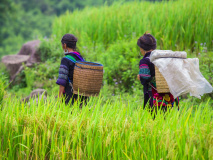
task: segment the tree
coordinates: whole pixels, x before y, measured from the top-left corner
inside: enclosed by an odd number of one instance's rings
[[[1,0],[0,9],[1,13],[0,11],[0,28],[1,26],[0,35],[0,46],[1,46],[3,39],[3,35],[2,31],[3,33],[2,29],[5,25],[6,24],[5,22],[9,19],[7,18],[11,17],[11,13],[14,12],[14,6],[11,0]]]

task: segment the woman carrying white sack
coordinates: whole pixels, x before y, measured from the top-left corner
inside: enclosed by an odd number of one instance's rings
[[[139,73],[137,77],[138,81],[139,79],[142,85],[143,85],[144,99],[144,109],[146,106],[152,109],[153,111],[155,108],[155,106],[161,107],[163,110],[167,110],[167,107],[173,107],[175,103],[178,107],[179,103],[179,101],[178,96],[175,100],[171,93],[158,93],[156,88],[155,73],[155,69],[154,65],[150,60],[150,56],[152,52],[156,49],[157,45],[156,40],[154,36],[148,33],[146,33],[140,37],[137,42],[137,44],[140,48],[140,51],[143,56],[139,63]]]
[[[206,93],[212,93],[213,89],[209,82],[204,78],[199,69],[199,59],[197,58],[187,58],[187,53],[185,52],[177,52],[179,51],[174,52],[170,50],[155,50],[151,53],[150,58],[150,60],[159,70],[165,79],[168,85],[170,92],[174,97],[175,98],[181,95],[188,93],[190,93],[190,96],[195,96],[193,97],[201,98],[202,95]]]

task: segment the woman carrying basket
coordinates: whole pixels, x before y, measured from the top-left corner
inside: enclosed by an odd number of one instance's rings
[[[138,39],[137,44],[140,48],[140,51],[143,56],[139,63],[139,74],[137,75],[137,79],[140,80],[142,85],[143,85],[144,99],[144,109],[148,103],[150,107],[153,108],[153,106],[157,106],[161,107],[166,110],[167,108],[165,107],[173,107],[175,102],[177,103],[175,104],[179,104],[179,99],[174,99],[171,93],[158,93],[156,89],[155,72],[155,67],[153,63],[151,62],[150,61],[150,56],[152,51],[156,49],[156,39],[150,34],[146,34],[146,33]]]
[[[70,100],[72,105],[77,99],[81,101],[81,104],[85,99],[86,101],[87,97],[76,95],[78,94],[73,94],[73,90],[72,86],[73,80],[73,75],[75,63],[77,61],[84,61],[84,59],[79,52],[76,51],[76,47],[77,39],[74,35],[70,34],[66,34],[62,37],[61,41],[62,47],[64,51],[64,57],[62,58],[59,70],[59,75],[56,83],[59,85],[59,97],[64,97],[65,99],[65,103],[68,104]]]

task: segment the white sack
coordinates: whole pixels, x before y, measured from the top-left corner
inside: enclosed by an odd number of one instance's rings
[[[156,50],[152,51],[152,52],[150,56],[150,60],[152,63],[155,59],[167,57],[168,59],[168,57],[179,58],[187,58],[187,53],[183,51],[179,51],[163,50]]]
[[[160,50],[156,50],[151,53],[150,60],[159,70],[164,77],[167,82],[168,85],[171,93],[174,97],[175,98],[186,93],[190,93],[190,96],[194,96],[200,99],[202,95],[206,93],[211,93],[213,90],[212,86],[209,83],[202,75],[199,69],[199,60],[196,58],[180,59],[182,58],[186,58],[186,52],[175,52],[167,50],[166,51]],[[175,58],[161,58],[163,57],[177,57]]]

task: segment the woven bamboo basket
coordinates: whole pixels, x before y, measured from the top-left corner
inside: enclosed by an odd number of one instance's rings
[[[156,82],[157,92],[160,93],[166,93],[170,92],[168,85],[165,79],[161,73],[160,73],[159,69],[155,66],[155,76]]]
[[[75,64],[73,79],[73,92],[74,94],[78,94],[84,96],[98,96],[102,85],[103,79],[103,65],[97,63],[89,62],[78,62],[78,60]]]

